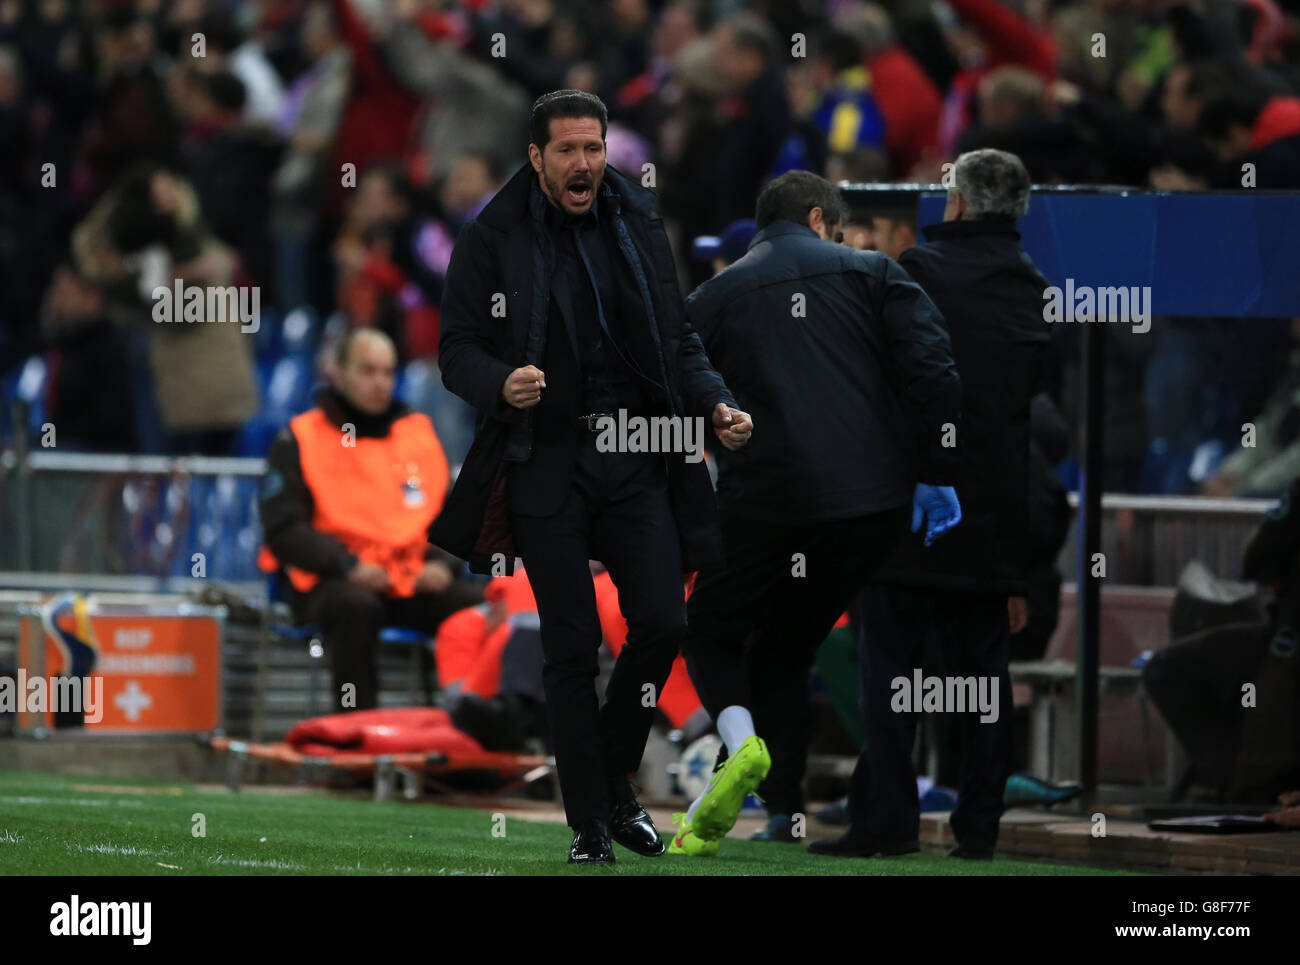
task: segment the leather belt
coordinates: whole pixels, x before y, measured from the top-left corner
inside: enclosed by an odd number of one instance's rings
[[[614,413],[590,413],[585,415],[581,415],[577,417],[579,424],[583,426],[589,431],[594,432],[598,432],[602,431],[598,423],[600,419],[607,418],[617,421]]]

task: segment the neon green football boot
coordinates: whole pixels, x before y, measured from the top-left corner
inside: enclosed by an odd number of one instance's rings
[[[717,855],[719,847],[719,841],[706,841],[698,837],[694,832],[691,824],[687,822],[686,813],[674,813],[673,818],[674,834],[667,850],[669,854],[683,854],[691,856],[710,857]]]
[[[771,758],[763,740],[755,736],[745,740],[735,754],[728,758],[721,769],[714,772],[707,789],[696,808],[692,826],[693,834],[705,841],[716,841],[724,837],[734,825],[747,797],[757,789],[770,770]]]

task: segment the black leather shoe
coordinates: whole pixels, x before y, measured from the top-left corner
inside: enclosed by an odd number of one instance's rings
[[[847,834],[837,839],[825,839],[813,841],[809,846],[809,851],[815,854],[846,857],[897,856],[921,851],[919,841],[889,842],[867,837],[861,837]]]
[[[568,863],[594,864],[614,863],[615,859],[610,836],[609,826],[605,821],[598,819],[591,819],[576,827],[569,855]]]
[[[611,812],[610,824],[613,840],[624,847],[646,857],[657,857],[666,853],[666,846],[645,809],[634,799],[615,805]]]
[[[993,860],[993,849],[982,846],[958,843],[947,852],[947,857],[969,860],[989,861]]]

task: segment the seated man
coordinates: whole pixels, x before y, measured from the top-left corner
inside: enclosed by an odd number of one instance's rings
[[[388,337],[373,329],[353,329],[339,343],[336,386],[319,390],[316,407],[294,418],[271,446],[260,504],[266,544],[259,562],[268,573],[287,566],[296,618],[320,625],[333,676],[335,698],[343,710],[376,708],[378,698],[377,651],[380,628],[391,624],[433,633],[449,614],[483,600],[480,587],[455,578],[461,563],[427,543],[426,530],[441,508],[449,483],[448,465],[429,418],[394,400],[396,352]]]
[[[1300,707],[1295,699],[1300,686],[1300,672],[1297,668],[1297,629],[1300,625],[1300,477],[1265,516],[1245,548],[1241,577],[1273,589],[1266,621],[1234,622],[1207,628],[1175,640],[1154,654],[1143,670],[1143,682],[1153,704],[1186,750],[1190,768],[1179,791],[1185,791],[1192,777],[1213,788],[1218,798],[1250,803],[1268,801],[1300,781]],[[1284,795],[1278,799],[1283,808],[1294,807],[1300,800]],[[1272,821],[1286,820],[1289,816],[1276,811]]]

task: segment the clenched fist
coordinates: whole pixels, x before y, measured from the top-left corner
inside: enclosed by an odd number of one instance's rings
[[[540,400],[541,390],[545,388],[544,373],[534,366],[530,365],[513,370],[505,381],[502,388],[502,397],[512,407],[523,409],[536,405]]]
[[[713,427],[718,440],[729,450],[736,451],[748,442],[753,429],[753,424],[749,415],[743,411],[729,407],[724,403],[718,403],[712,414]]]

